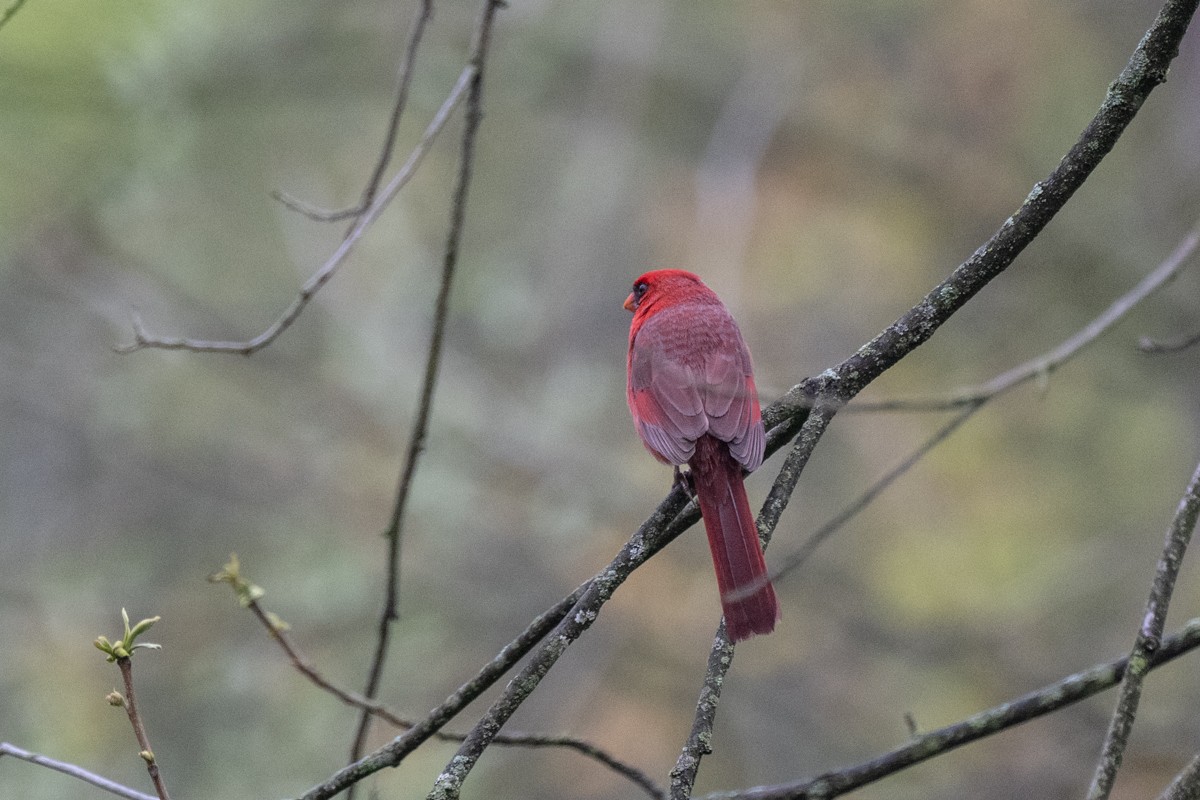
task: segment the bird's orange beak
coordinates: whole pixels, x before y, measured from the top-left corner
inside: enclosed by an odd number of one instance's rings
[[[627,311],[634,312],[636,309],[635,301],[633,293],[631,293],[624,302],[623,306]]]

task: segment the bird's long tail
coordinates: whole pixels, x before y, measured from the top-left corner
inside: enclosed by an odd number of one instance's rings
[[[695,453],[689,463],[713,558],[728,634],[735,641],[771,632],[780,617],[780,611],[774,590],[768,579],[764,556],[744,486],[741,466],[733,459],[726,444],[705,434],[696,443]]]

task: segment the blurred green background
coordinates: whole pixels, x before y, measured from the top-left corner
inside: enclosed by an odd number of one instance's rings
[[[295,326],[253,359],[151,351],[118,356],[134,308],[158,334],[247,339],[268,325],[336,245],[342,228],[304,220],[268,197],[277,188],[330,208],[355,202],[380,144],[413,4],[206,0],[31,0],[0,34],[0,738],[150,790],[126,719],[102,700],[120,678],[90,643],[120,630],[119,610],[164,617],[148,637],[165,648],[135,659],[140,699],[167,783],[179,799],[295,796],[344,764],[357,715],[305,683],[226,588],[204,582],[235,551],[307,656],[338,684],[361,689],[382,597],[385,525],[414,410],[437,282],[461,119],[449,126],[418,175]],[[408,516],[401,608],[383,699],[414,718],[444,697],[541,611],[604,565],[668,488],[671,474],[642,451],[623,403],[627,287],[648,266],[683,266],[701,273],[733,309],[753,350],[764,402],[852,353],[982,243],[1073,143],[1158,9],[1157,2],[913,1],[698,4],[680,0],[516,1],[500,15],[487,77],[485,118],[435,414]],[[1141,333],[1172,339],[1200,327],[1200,277],[1193,268],[1065,369],[988,407],[779,586],[785,615],[777,633],[740,646],[699,791],[778,782],[864,760],[905,740],[904,713],[931,729],[1128,650],[1166,526],[1197,457],[1197,352],[1146,358],[1133,346]],[[1200,50],[1193,30],[1171,72],[1110,158],[1032,248],[928,344],[868,390],[872,398],[941,393],[982,381],[1064,340],[1164,258],[1200,215]],[[718,611],[705,539],[696,529],[636,574],[511,723],[515,729],[579,735],[664,778],[687,733]],[[1111,693],[863,789],[860,798],[1078,797],[1087,783],[1114,697]],[[841,415],[821,445],[778,531],[768,560],[778,560],[938,427],[936,414]],[[1200,689],[1195,655],[1152,676],[1116,796],[1153,796],[1200,746]],[[638,797],[633,787],[572,753],[491,749],[467,786],[467,798]],[[412,145],[460,72],[478,4],[442,1],[422,49],[398,161]],[[27,799],[107,796],[46,769],[0,761],[0,795]],[[384,797],[421,797],[454,748],[435,743],[368,783]],[[1195,558],[1181,576],[1171,623],[1200,614]],[[763,498],[778,457],[750,481],[752,503]]]

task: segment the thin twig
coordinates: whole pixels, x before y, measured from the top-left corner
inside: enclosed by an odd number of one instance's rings
[[[278,620],[265,610],[257,599],[249,599],[246,605],[284,652],[295,669],[316,686],[348,705],[362,710],[402,730],[414,728],[418,723],[401,716],[381,703],[354,692],[343,689],[330,681],[309,661],[298,650]],[[577,737],[511,732],[496,737],[495,744],[525,747],[555,747],[573,750],[604,765],[637,785],[653,798],[666,798],[666,792],[654,782],[647,773],[617,758],[598,746]],[[443,741],[462,742],[466,734],[440,731],[433,732],[433,737]]]
[[[1149,669],[1153,655],[1159,648],[1167,612],[1184,555],[1200,514],[1200,465],[1198,465],[1179,504],[1166,536],[1145,610],[1129,660],[1129,668],[1124,677],[1117,705],[1113,713],[1088,795],[1088,800],[1106,800],[1112,790],[1135,719],[1145,674]]]
[[[845,794],[951,750],[1056,711],[1117,685],[1124,675],[1129,658],[1125,656],[1093,667],[955,723],[918,736],[899,747],[863,763],[795,782],[736,791],[714,793],[703,796],[703,800],[825,800]],[[1178,632],[1163,640],[1162,647],[1150,657],[1149,668],[1156,668],[1200,646],[1200,617],[1190,621]]]
[[[410,179],[454,110],[464,97],[475,73],[475,65],[468,65],[461,74],[455,86],[429,125],[408,159],[367,210],[363,213],[332,255],[306,282],[293,302],[283,314],[265,330],[251,339],[243,341],[215,341],[175,337],[163,337],[150,334],[136,314],[130,317],[135,340],[132,344],[115,347],[117,352],[129,353],[148,348],[216,353],[229,353],[249,356],[268,346],[293,324],[316,294],[333,276],[365,233]]]
[[[1162,342],[1144,336],[1139,343],[1139,349],[1143,352],[1151,354],[1158,354],[1173,353],[1188,349],[1200,343],[1200,332],[1188,337],[1174,341]]]
[[[733,661],[735,644],[728,638],[723,619],[715,635],[708,659],[705,677],[696,706],[692,729],[670,774],[670,796],[672,800],[687,800],[691,795],[702,758],[711,752],[711,742],[722,686]],[[832,407],[817,407],[807,418],[774,482],[757,520],[757,525],[764,548],[769,546],[772,535],[794,491],[800,475],[837,410]]]
[[[336,210],[321,210],[294,198],[281,191],[272,192],[272,196],[288,207],[312,219],[320,221],[337,221],[358,216],[371,206],[394,151],[400,123],[406,106],[418,48],[433,12],[432,0],[422,0],[406,46],[398,73],[396,94],[380,154],[357,204],[348,208]]]
[[[504,676],[519,660],[527,655],[575,606],[590,584],[590,580],[535,618],[518,637],[508,644],[471,679],[462,685],[409,730],[385,746],[337,772],[323,783],[312,788],[303,795],[304,800],[327,800],[360,780],[384,768],[397,766],[407,755],[436,734],[442,727]]]
[[[1,31],[15,15],[24,5],[27,0],[13,0],[13,2],[8,6],[0,17],[0,29]]]
[[[364,188],[360,204],[364,210],[372,205],[395,148],[399,127],[406,105],[414,71],[417,50],[433,12],[432,0],[421,0],[420,7],[405,50],[397,81],[396,95],[380,156],[371,175]]]
[[[953,400],[941,401],[890,401],[870,407],[910,410],[922,403],[924,409],[958,409],[959,413],[939,429],[900,463],[887,472],[847,507],[809,536],[800,548],[775,567],[769,580],[777,580],[805,563],[817,546],[848,522],[987,403],[1035,378],[1049,375],[1068,362],[1126,316],[1139,304],[1176,277],[1200,245],[1200,224],[1186,235],[1170,256],[1079,331],[1046,353],[1009,370],[974,389],[956,393]],[[752,586],[743,591],[753,592],[758,586]],[[862,407],[852,404],[844,410]]]
[[[124,684],[124,706],[141,750],[139,756],[145,761],[149,775],[160,800],[169,800],[169,796],[154,753],[152,749],[140,714],[137,708],[133,685],[131,659],[128,655],[116,659]]]
[[[0,757],[9,756],[40,766],[57,771],[128,800],[156,800],[155,797],[117,783],[73,764],[53,759],[43,755],[24,750],[6,742],[0,742]]]
[[[1045,354],[1017,366],[976,387],[956,391],[947,398],[919,398],[853,403],[845,410],[896,411],[938,411],[977,406],[1032,380],[1043,380],[1097,339],[1153,293],[1174,279],[1200,245],[1200,224],[1187,233],[1170,255],[1128,292],[1120,297],[1086,326]]]
[[[483,78],[494,14],[500,3],[488,0],[477,29],[470,56],[471,79],[468,92],[456,183],[453,190],[450,223],[444,250],[441,280],[435,306],[432,330],[422,383],[421,394],[388,528],[384,534],[388,541],[386,588],[385,602],[377,628],[376,645],[363,695],[372,698],[376,696],[383,674],[393,622],[398,618],[399,576],[404,515],[419,457],[424,448],[432,402],[440,365],[443,339],[448,313],[449,298],[458,258],[465,221],[466,202],[474,165],[476,141],[483,114],[482,107]],[[371,716],[365,712],[361,716],[351,752],[351,764],[359,759],[369,731]]]

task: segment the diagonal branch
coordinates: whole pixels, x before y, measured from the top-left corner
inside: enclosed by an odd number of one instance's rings
[[[1112,85],[1099,111],[1055,170],[1045,180],[1036,184],[1018,211],[991,238],[918,304],[840,365],[792,389],[770,411],[809,407],[813,397],[840,405],[855,397],[865,386],[930,337],[958,309],[1015,260],[1016,256],[1038,235],[1113,146],[1150,91],[1163,80],[1197,4],[1196,0],[1168,2],[1135,50],[1127,66]],[[794,569],[808,557],[816,545],[865,507],[883,490],[968,419],[986,401],[1038,375],[1047,374],[1125,315],[1131,307],[1172,277],[1198,244],[1195,230],[1166,262],[1082,331],[1042,358],[997,377],[985,387],[950,406],[966,408],[900,465],[891,471],[846,511],[815,533],[776,575]],[[700,760],[710,740],[720,686],[732,663],[732,644],[726,657],[723,631],[718,631],[691,733],[671,776],[672,798],[689,798]],[[784,489],[778,481],[774,489],[791,493],[796,483]]]
[[[1139,344],[1139,348],[1144,352],[1152,354],[1175,353],[1192,347],[1200,343],[1200,333],[1196,333],[1187,337],[1173,341],[1161,342],[1144,336]]]
[[[1198,465],[1179,504],[1167,534],[1143,617],[1128,661],[1129,667],[1124,676],[1117,705],[1113,713],[1088,795],[1088,800],[1107,800],[1111,792],[1136,715],[1145,674],[1149,671],[1154,653],[1159,649],[1167,612],[1184,555],[1200,513],[1200,465]]]
[[[708,660],[705,678],[697,705],[692,729],[670,774],[670,800],[685,800],[690,797],[702,758],[711,752],[711,739],[722,686],[733,661],[734,643],[728,638],[723,619],[715,636]],[[807,418],[780,471],[758,517],[757,524],[765,549],[794,490],[803,469],[824,432],[833,419],[834,407],[817,407]]]
[[[127,800],[158,800],[157,796],[149,795],[110,780],[82,768],[76,765],[50,758],[41,754],[30,752],[6,742],[0,742],[0,757],[9,756],[60,772]]]
[[[244,603],[283,651],[295,669],[314,685],[346,704],[359,709],[402,730],[410,729],[419,724],[397,714],[385,705],[363,695],[343,689],[330,681],[309,661],[299,651],[286,633],[286,624],[265,609],[253,594],[247,594]],[[523,747],[554,747],[572,750],[596,761],[632,782],[654,799],[665,798],[666,794],[645,772],[617,758],[598,746],[576,737],[512,732],[496,737],[496,744]],[[432,736],[442,741],[462,742],[465,738],[464,734],[436,730]]]
[[[844,404],[884,372],[929,339],[949,318],[994,278],[1008,268],[1082,185],[1114,146],[1153,89],[1163,81],[1200,0],[1168,0],[1108,91],[1101,106],[1073,146],[1046,179],[1036,183],[1018,210],[1001,225],[997,232],[916,305],[842,363],[790,391],[779,402],[783,414],[794,413],[811,393]]]
[[[7,25],[10,21],[20,10],[24,5],[27,0],[13,0],[0,16],[0,29]]]
[[[1117,685],[1125,674],[1130,658],[1123,657],[1100,664],[958,722],[912,738],[908,743],[861,764],[791,783],[705,795],[702,800],[826,800],[842,795],[962,746],[1056,711]],[[1200,617],[1190,621],[1179,631],[1163,640],[1162,645],[1150,658],[1149,668],[1156,668],[1200,646]]]
[[[351,207],[334,211],[324,211],[316,209],[280,191],[272,192],[273,197],[291,209],[311,218],[321,221],[335,221],[356,217],[371,207],[391,160],[398,134],[399,126],[406,106],[414,70],[417,50],[433,12],[432,0],[422,0],[402,58],[397,81],[396,96],[381,150],[358,203]]]
[[[1168,787],[1159,795],[1158,800],[1198,800],[1200,796],[1200,755],[1196,755],[1176,777]]]
[[[120,353],[130,353],[147,348],[217,353],[231,353],[249,356],[268,346],[296,321],[316,294],[333,276],[346,260],[357,243],[410,179],[454,110],[463,98],[476,73],[475,65],[468,65],[461,74],[456,84],[405,163],[369,207],[365,210],[334,252],[303,286],[295,300],[276,321],[255,337],[244,341],[226,341],[157,336],[149,332],[135,313],[132,318],[134,343],[114,348]]]
[[[701,518],[695,504],[690,504],[683,489],[675,486],[612,562],[569,595],[541,614],[515,639],[507,645],[469,681],[464,684],[411,729],[382,747],[336,773],[324,782],[311,788],[302,796],[303,800],[326,800],[381,769],[396,766],[496,682],[521,659],[569,619],[589,626],[608,596],[635,568],[658,552]],[[781,418],[769,409],[764,409],[764,418],[772,427],[768,434],[766,452],[770,454],[778,450],[808,416],[806,407],[793,417]],[[586,594],[598,581],[610,588],[595,595],[585,603]],[[519,683],[528,678],[524,672],[509,683]]]
[[[533,620],[519,636],[507,645],[470,680],[463,684],[414,726],[388,744],[336,773],[325,782],[312,788],[303,795],[304,800],[327,800],[366,777],[382,769],[399,765],[407,755],[433,736],[448,722],[491,687],[521,659],[525,657],[575,606],[591,582],[589,581]]]
[[[1009,370],[976,388],[958,392],[950,400],[894,400],[871,404],[852,404],[844,410],[959,410],[958,414],[940,428],[906,458],[882,476],[852,503],[810,535],[803,545],[773,570],[770,579],[776,580],[800,567],[820,544],[864,509],[935,447],[947,438],[985,404],[1026,383],[1049,375],[1072,359],[1126,316],[1139,304],[1175,278],[1200,246],[1200,222],[1184,238],[1171,255],[1082,329],[1046,353]],[[752,586],[744,590],[749,592],[757,588]]]
[[[1012,368],[979,386],[957,391],[949,398],[920,398],[857,402],[848,407],[847,411],[936,411],[977,407],[1032,380],[1044,380],[1125,317],[1139,304],[1156,291],[1174,279],[1200,245],[1200,222],[1185,235],[1170,255],[1128,292],[1117,299],[1102,313],[1076,333],[1045,354]]]
[[[964,304],[1010,264],[1073,195],[1113,146],[1154,87],[1161,83],[1199,0],[1169,0],[1108,93],[1098,113],[1052,174],[1034,187],[1019,210],[1003,224],[994,236],[907,313],[839,365],[801,383],[763,411],[771,452],[799,431],[813,405],[835,407],[849,401],[879,375],[925,341]],[[644,561],[699,518],[693,505],[685,509],[681,490],[675,489],[606,568],[588,583],[578,602],[483,717],[435,783],[431,798],[454,798],[483,750],[568,646],[589,627],[613,591]],[[304,796],[306,800],[326,799],[380,768],[397,764],[428,735],[427,729],[444,723],[436,713],[415,729],[339,772]]]
[[[0,29],[7,25],[9,20],[17,16],[17,13],[24,4],[25,6],[25,0],[12,0],[11,4],[4,10],[4,13],[0,14]]]

